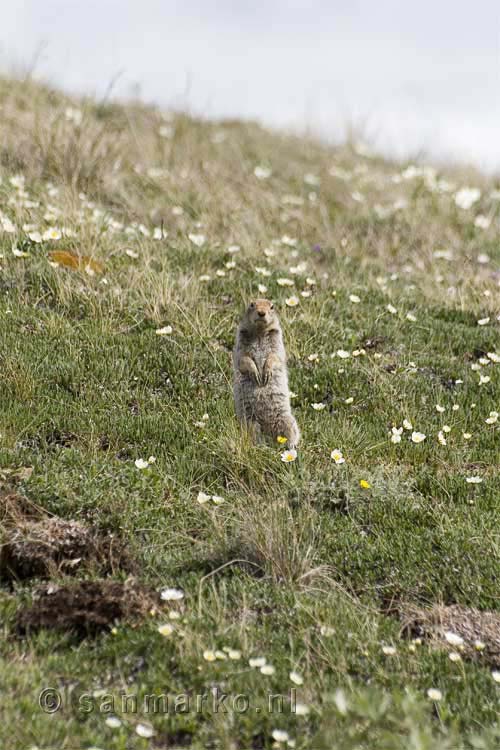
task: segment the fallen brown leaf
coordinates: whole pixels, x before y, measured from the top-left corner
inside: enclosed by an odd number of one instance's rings
[[[56,250],[54,251],[50,251],[48,255],[52,262],[56,263],[59,265],[76,270],[83,271],[91,274],[95,273],[100,274],[104,272],[104,266],[89,256],[83,255],[78,255],[70,251],[60,250]]]

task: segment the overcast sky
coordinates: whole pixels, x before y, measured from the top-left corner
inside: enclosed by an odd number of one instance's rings
[[[119,97],[138,92],[143,99],[209,116],[251,117],[278,127],[309,128],[328,138],[340,138],[350,124],[362,129],[370,143],[399,156],[422,151],[435,157],[471,161],[491,170],[500,170],[500,0],[477,0],[473,3],[451,0],[177,0],[0,0],[0,67],[5,71],[34,64],[36,75],[70,91],[103,94],[114,80],[113,93]]]

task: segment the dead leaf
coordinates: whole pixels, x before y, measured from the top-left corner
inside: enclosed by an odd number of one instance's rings
[[[65,267],[85,272],[91,275],[104,273],[104,266],[89,256],[83,255],[78,255],[72,252],[63,250],[53,250],[55,251],[50,251],[48,255],[52,262]]]

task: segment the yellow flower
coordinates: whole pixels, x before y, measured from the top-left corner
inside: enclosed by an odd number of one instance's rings
[[[359,483],[361,488],[366,489],[370,489],[371,487],[370,483],[367,481],[363,479],[361,479]]]
[[[286,443],[287,442],[287,438],[283,436],[279,435],[277,438],[277,442],[281,445]]]

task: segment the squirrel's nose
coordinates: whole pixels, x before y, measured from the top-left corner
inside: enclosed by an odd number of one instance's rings
[[[264,317],[265,315],[265,311],[260,310],[259,309],[258,314],[260,317]]]

